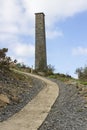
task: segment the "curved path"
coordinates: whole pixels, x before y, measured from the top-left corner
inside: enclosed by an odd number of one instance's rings
[[[39,76],[26,73],[22,72],[23,73],[33,77],[41,79],[46,85],[33,100],[26,105],[21,111],[17,113],[6,121],[5,121],[1,123],[0,124],[0,130],[37,130],[42,123],[45,119],[47,117],[49,110],[50,112],[51,107],[54,103],[59,94],[59,89],[57,84],[44,78]]]

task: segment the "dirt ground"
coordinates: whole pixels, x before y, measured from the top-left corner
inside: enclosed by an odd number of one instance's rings
[[[23,109],[12,117],[5,121],[1,123],[0,124],[0,130],[37,130],[42,123],[44,121],[48,114],[51,108],[59,94],[58,84],[57,86],[57,84],[42,77],[30,74],[25,73],[28,74],[26,75],[32,76],[41,80],[45,82],[46,85],[33,100],[26,105]]]

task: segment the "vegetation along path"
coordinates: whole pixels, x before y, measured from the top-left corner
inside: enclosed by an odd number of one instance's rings
[[[50,112],[51,107],[54,103],[56,99],[58,96],[59,92],[58,85],[55,83],[39,76],[34,75],[26,73],[23,73],[28,75],[30,76],[34,76],[32,77],[38,78],[45,82],[46,85],[33,100],[26,105],[21,111],[17,113],[12,117],[5,121],[0,123],[0,130],[37,130],[42,123],[45,119],[48,114],[49,110]]]

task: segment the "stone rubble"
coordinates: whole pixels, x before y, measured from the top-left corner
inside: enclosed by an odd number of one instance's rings
[[[87,108],[85,104],[87,103],[87,100],[84,100],[82,96],[79,94],[78,93],[78,89],[73,85],[67,85],[57,80],[53,80],[59,85],[59,96],[56,100],[56,101],[52,107],[52,108],[47,117],[43,123],[38,129],[39,130],[87,130]]]
[[[13,79],[13,80],[10,79],[2,75],[1,74],[0,87],[0,100],[1,98],[0,103],[0,122],[1,122],[7,119],[13,115],[14,114],[21,110],[25,105],[29,102],[39,93],[42,88],[43,90],[44,84],[41,80],[33,78],[31,78],[32,82],[30,85],[28,82],[24,82],[22,81],[20,82]]]

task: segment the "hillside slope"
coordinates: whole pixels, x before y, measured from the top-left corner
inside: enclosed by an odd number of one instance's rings
[[[31,99],[35,97],[40,90],[44,87],[44,83],[43,83],[39,80],[28,76],[23,74],[18,73],[13,71],[8,71],[2,72],[1,70],[0,75],[0,121],[6,120],[7,118],[11,116],[15,113],[17,112],[27,104]]]

